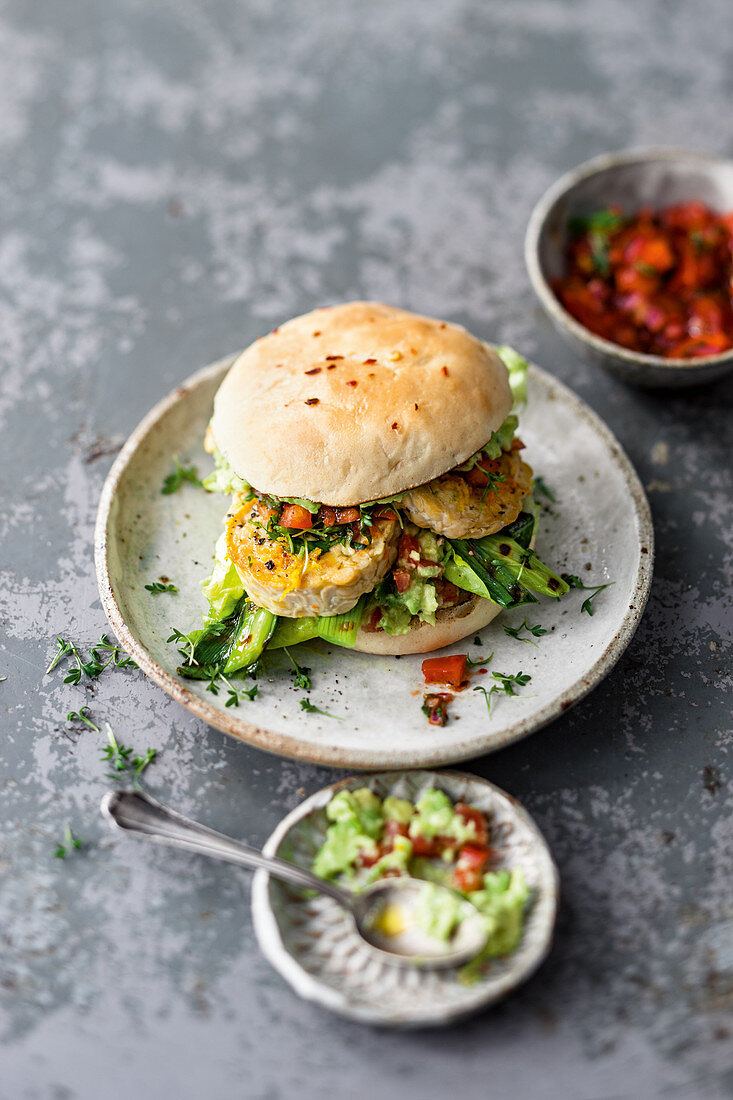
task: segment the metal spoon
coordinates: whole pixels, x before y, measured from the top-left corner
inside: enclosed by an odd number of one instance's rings
[[[297,886],[328,895],[352,916],[356,930],[366,944],[385,961],[400,965],[418,965],[425,968],[444,968],[457,966],[476,956],[486,944],[487,932],[485,923],[476,909],[468,901],[462,902],[462,918],[451,938],[445,941],[429,936],[414,925],[410,914],[425,883],[408,877],[382,879],[359,893],[350,893],[283,859],[267,856],[241,842],[214,831],[168,808],[148,795],[135,791],[114,791],[106,794],[101,801],[101,811],[108,819],[112,827],[148,840],[250,868],[262,868],[272,875]],[[392,934],[385,930],[387,912],[392,913],[405,928]]]

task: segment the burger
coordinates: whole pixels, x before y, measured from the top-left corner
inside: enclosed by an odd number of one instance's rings
[[[259,339],[238,356],[218,389],[205,443],[217,466],[203,486],[232,498],[216,548],[212,574],[202,585],[209,605],[202,629],[185,636],[183,674],[199,678],[251,669],[265,651],[316,639],[374,654],[428,653],[475,633],[506,608],[564,594],[568,585],[539,560],[533,549],[539,510],[532,497],[533,471],[524,459],[517,412],[526,384],[526,361],[509,348],[494,349],[457,325],[373,302],[351,302],[299,316]]]

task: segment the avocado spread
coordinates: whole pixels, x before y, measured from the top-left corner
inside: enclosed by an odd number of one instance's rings
[[[390,796],[382,800],[366,787],[339,791],[324,808],[327,821],[326,837],[313,862],[313,872],[359,891],[383,876],[408,875],[426,881],[413,914],[417,926],[430,936],[448,941],[461,921],[461,902],[467,898],[487,921],[488,944],[477,960],[471,962],[463,975],[469,979],[487,958],[510,954],[520,942],[529,893],[522,868],[486,870],[486,863],[496,855],[489,846],[489,822],[476,808],[454,803],[442,790],[427,788],[416,802]],[[448,887],[438,891],[435,886]]]

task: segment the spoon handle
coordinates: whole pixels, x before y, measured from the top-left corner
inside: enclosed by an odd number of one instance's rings
[[[349,895],[332,884],[293,864],[277,857],[268,857],[256,849],[208,828],[172,810],[140,791],[112,791],[103,796],[100,808],[113,827],[147,840],[250,868],[262,868],[274,876],[297,886],[315,890],[331,897],[343,907],[352,912],[352,901]]]

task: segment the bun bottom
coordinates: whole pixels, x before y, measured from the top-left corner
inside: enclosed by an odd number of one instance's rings
[[[483,628],[504,609],[486,598],[474,596],[470,600],[454,608],[439,610],[436,614],[436,621],[434,625],[413,620],[408,633],[397,635],[391,635],[383,631],[368,632],[360,628],[354,649],[362,652],[385,655],[396,655],[431,652],[451,644]]]

